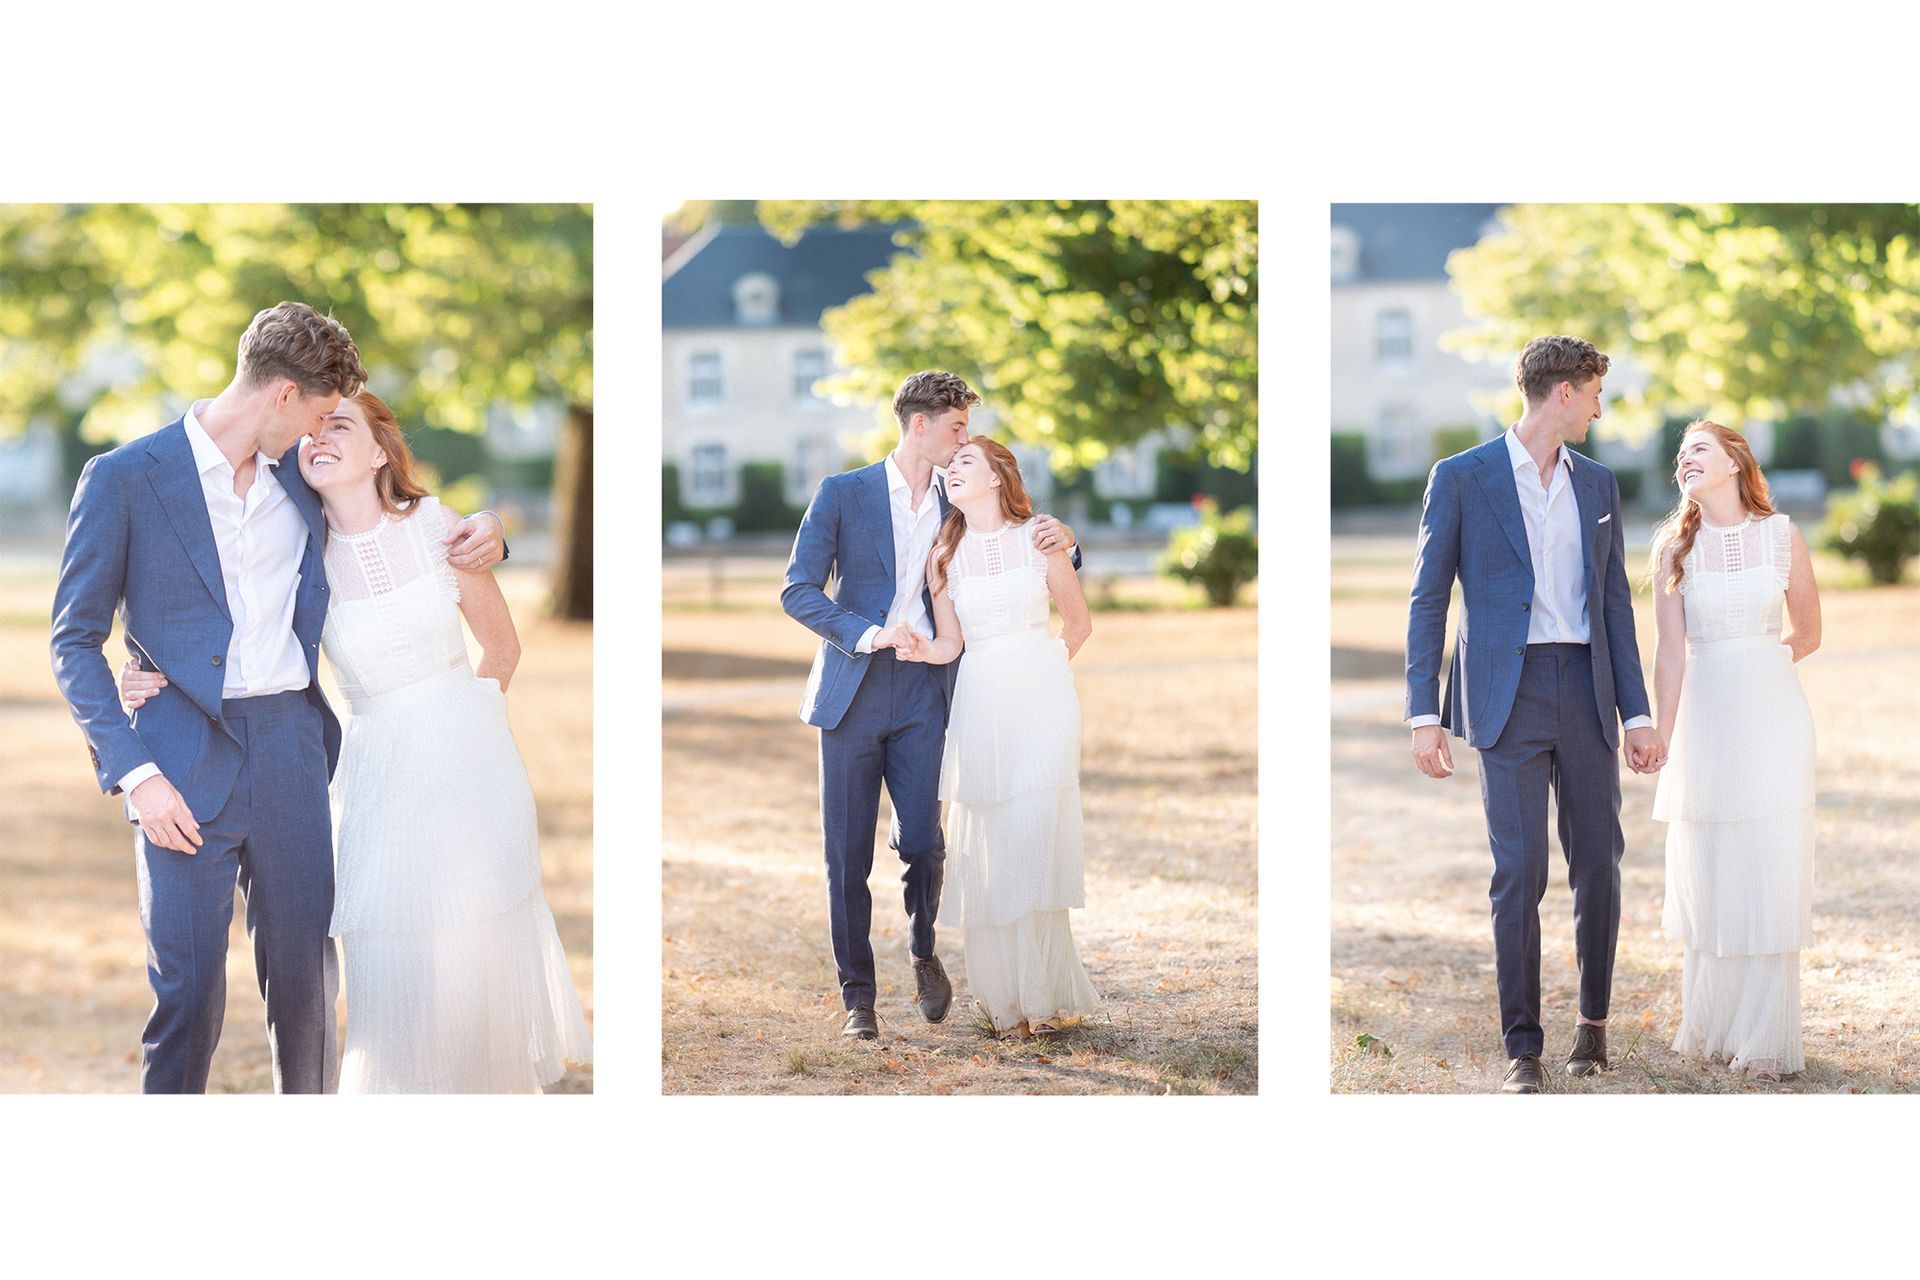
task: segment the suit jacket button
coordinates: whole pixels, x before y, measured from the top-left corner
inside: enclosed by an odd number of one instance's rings
[[[214,655],[211,660],[212,667],[220,667],[224,661],[220,655]]]
[[[1521,607],[1524,612],[1530,612],[1530,602],[1524,602]]]
[[[1525,645],[1518,645],[1516,648],[1516,654],[1524,656],[1525,649]]]

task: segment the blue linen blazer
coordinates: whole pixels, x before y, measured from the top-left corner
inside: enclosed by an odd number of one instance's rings
[[[885,626],[896,588],[896,570],[885,459],[878,463],[825,478],[810,504],[799,527],[785,575],[781,599],[783,611],[821,636],[799,713],[804,722],[826,730],[837,727],[854,697],[874,656],[853,651],[869,626]],[[942,485],[934,485],[943,521],[951,510]],[[946,684],[949,697],[957,661],[946,666]],[[839,579],[831,598],[825,588],[835,575]],[[922,590],[931,617],[931,596]],[[881,656],[894,661],[890,650]]]
[[[1435,464],[1424,497],[1413,580],[1406,652],[1406,717],[1438,713],[1443,725],[1477,749],[1492,747],[1505,727],[1515,699],[1527,642],[1535,582],[1524,521],[1505,440],[1498,438]],[[1618,748],[1621,722],[1650,712],[1640,663],[1625,558],[1618,484],[1606,466],[1571,452],[1572,484],[1581,529],[1596,708],[1607,743]],[[1454,581],[1461,586],[1462,606],[1444,704],[1439,698],[1439,672]]]
[[[144,763],[153,762],[182,795],[198,822],[210,821],[227,800],[242,759],[241,743],[222,719],[223,664],[233,634],[218,553],[184,418],[87,462],[75,491],[54,599],[51,653],[56,682],[83,734],[103,792],[116,793],[118,779]],[[329,773],[337,763],[342,729],[321,692],[317,676],[320,638],[328,599],[324,570],[324,518],[319,499],[300,477],[296,446],[282,458],[275,476],[309,527],[292,620],[309,668],[308,697],[321,713]],[[103,652],[117,610],[123,619],[128,650],[147,668],[164,672],[170,682],[130,718],[120,703],[114,673]]]

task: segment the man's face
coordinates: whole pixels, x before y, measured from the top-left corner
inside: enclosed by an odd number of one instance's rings
[[[1584,442],[1592,424],[1602,416],[1602,377],[1595,376],[1582,386],[1570,382],[1562,384],[1561,389],[1569,419],[1566,438],[1575,443]]]
[[[295,383],[285,381],[275,401],[277,409],[262,436],[260,450],[269,457],[276,459],[301,438],[319,434],[324,427],[327,419],[341,404],[341,396],[333,391],[311,396],[304,395]]]
[[[956,451],[968,441],[968,409],[947,409],[938,415],[916,415],[916,421],[924,425],[918,438],[918,448],[921,456],[934,465],[943,468],[949,465]]]

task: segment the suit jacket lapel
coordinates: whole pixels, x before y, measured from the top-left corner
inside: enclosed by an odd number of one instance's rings
[[[1597,598],[1591,590],[1594,578],[1594,542],[1597,532],[1597,520],[1606,513],[1599,477],[1594,468],[1583,466],[1575,455],[1572,478],[1581,530],[1584,576],[1589,585],[1589,600]]]
[[[181,418],[157,434],[148,451],[153,462],[148,478],[193,566],[229,624],[232,620],[211,523],[192,450]]]
[[[299,469],[298,453],[299,447],[297,442],[280,460],[274,471],[274,479],[300,512],[308,527],[311,545],[320,544],[324,532],[324,511],[316,493],[307,485]]]
[[[1524,519],[1519,502],[1514,475],[1504,439],[1497,439],[1485,446],[1486,454],[1476,475],[1497,519],[1531,578],[1532,558],[1527,539]]]
[[[884,460],[867,468],[861,487],[861,509],[880,556],[888,580],[892,581],[897,575],[891,517],[890,497]]]

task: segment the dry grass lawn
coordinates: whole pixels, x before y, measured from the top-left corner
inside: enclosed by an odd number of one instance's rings
[[[1654,780],[1623,769],[1624,897],[1609,1035],[1614,1071],[1586,1082],[1550,1077],[1549,1090],[1564,1092],[1876,1092],[1920,1089],[1920,797],[1920,761],[1910,745],[1920,714],[1920,588],[1833,589],[1859,575],[1822,558],[1824,645],[1798,669],[1816,718],[1819,798],[1813,944],[1801,963],[1807,1070],[1783,1084],[1766,1084],[1671,1052],[1679,1016],[1680,946],[1659,934],[1665,825],[1651,820]],[[1480,1092],[1496,1087],[1503,1071],[1487,893],[1491,867],[1480,803],[1476,754],[1454,741],[1455,776],[1436,782],[1416,772],[1402,721],[1403,656],[1413,517],[1403,538],[1335,538],[1333,557],[1333,830],[1331,1085],[1336,1092]],[[1564,1059],[1571,1042],[1577,985],[1564,865],[1559,859],[1542,908],[1542,992],[1548,1059]],[[1653,637],[1649,596],[1638,596],[1638,631],[1649,681]]]
[[[941,931],[939,949],[956,986],[955,1004],[944,1024],[928,1025],[915,1008],[894,854],[886,848],[884,800],[872,882],[881,1036],[872,1043],[846,1042],[830,943],[818,812],[817,733],[795,716],[816,639],[766,605],[713,610],[669,609],[664,622],[663,1088],[670,1093],[737,1094],[1254,1093],[1257,1083],[1255,621],[1253,609],[1123,612],[1096,616],[1096,633],[1074,665],[1085,714],[1083,783],[1087,839],[1087,907],[1073,919],[1074,934],[1104,1010],[1080,1029],[1011,1046],[995,1041],[969,1012],[964,959],[956,932]]]
[[[137,1091],[140,1032],[151,1006],[135,889],[133,840],[116,798],[103,797],[94,783],[82,737],[53,685],[47,648],[53,569],[0,575],[0,765],[6,784],[0,811],[0,1092],[112,1093]],[[589,1020],[593,987],[591,746],[592,740],[591,629],[538,619],[536,604],[541,585],[533,570],[510,569],[500,574],[520,628],[525,653],[508,700],[515,733],[533,783],[539,810],[546,889]],[[238,899],[229,949],[227,1017],[208,1090],[216,1092],[262,1092],[272,1088],[263,1009]],[[550,1092],[592,1092],[592,1069],[573,1071]],[[116,638],[106,648],[116,665],[125,652]]]

